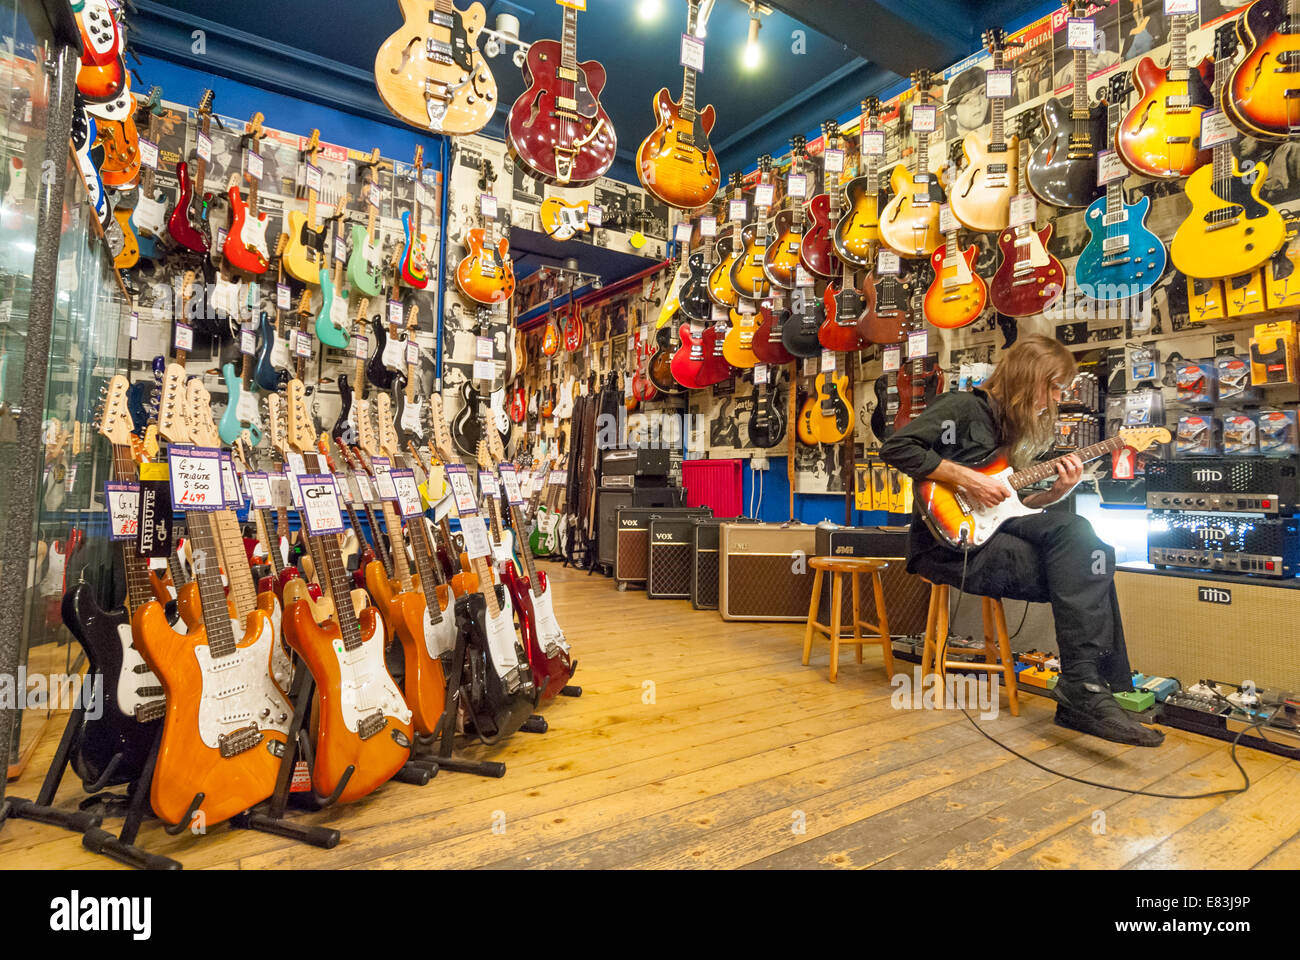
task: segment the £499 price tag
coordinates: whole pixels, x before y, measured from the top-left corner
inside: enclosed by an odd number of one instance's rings
[[[169,448],[168,461],[173,511],[199,510],[203,511],[222,510],[226,505],[223,484],[220,450],[172,444]]]
[[[265,473],[248,473],[245,477],[252,506],[256,509],[271,509],[274,505],[271,483],[269,476]]]

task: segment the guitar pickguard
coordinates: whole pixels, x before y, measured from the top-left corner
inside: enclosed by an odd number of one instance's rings
[[[202,677],[202,689],[198,712],[199,737],[211,749],[220,749],[222,737],[253,724],[263,730],[270,728],[283,733],[287,732],[292,711],[290,704],[273,684],[268,669],[274,640],[274,626],[267,617],[261,632],[252,644],[240,647],[231,655],[213,660],[208,644],[196,644],[194,651]],[[232,620],[232,629],[237,637],[242,631],[239,624]]]
[[[375,634],[353,649],[348,651],[340,640],[330,645],[339,669],[339,714],[350,733],[357,733],[360,723],[380,711],[386,716],[396,718],[401,724],[410,724],[412,714],[388,672],[383,661],[384,628],[377,618]]]

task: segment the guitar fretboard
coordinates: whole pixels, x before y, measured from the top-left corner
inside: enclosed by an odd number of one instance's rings
[[[1008,478],[1009,485],[1016,490],[1056,475],[1056,467],[1064,461],[1069,454],[1033,466],[1014,473]],[[1093,460],[1124,447],[1126,443],[1123,437],[1118,435],[1098,443],[1075,451],[1074,455],[1084,462]]]
[[[563,10],[562,45],[562,53],[561,66],[568,69],[576,69],[577,65],[576,56],[576,37],[577,11],[566,5]]]
[[[152,589],[149,577],[148,561],[136,552],[131,541],[123,541],[121,545],[127,588],[125,603],[128,614],[133,613],[136,608],[152,598]],[[114,475],[118,482],[132,482],[138,479],[130,447],[125,445],[113,444]],[[181,584],[175,583],[178,589]]]
[[[211,658],[215,660],[236,654],[237,644],[228,614],[227,601],[219,570],[217,544],[213,534],[213,517],[209,512],[191,511],[187,515],[187,527],[196,558],[196,582],[198,586],[207,643]]]
[[[316,543],[335,608],[335,613],[345,650],[352,651],[359,647],[363,641],[351,598],[350,575],[340,554],[337,535],[328,534],[309,538]],[[320,473],[325,469],[317,454],[309,452],[303,455],[313,473]]]

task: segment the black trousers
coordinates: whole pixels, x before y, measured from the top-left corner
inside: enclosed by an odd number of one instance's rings
[[[1114,692],[1131,691],[1131,674],[1114,583],[1115,557],[1112,547],[1099,540],[1087,520],[1062,510],[1015,518],[1005,523],[986,544],[965,557],[965,591],[976,595],[1052,604],[1063,678],[1076,682],[1104,680]],[[963,553],[936,542],[934,548],[912,555],[908,569],[933,581],[960,587],[963,575]]]

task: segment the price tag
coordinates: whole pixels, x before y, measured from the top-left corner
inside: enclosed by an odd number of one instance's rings
[[[938,217],[938,221],[939,231],[945,234],[956,230],[956,224],[949,204],[945,203],[939,206]]]
[[[406,346],[406,364],[411,367],[419,365],[419,348],[417,343],[413,340],[408,340]]]
[[[801,263],[796,266],[796,287],[810,287],[814,285],[815,280],[809,271],[807,271]]]
[[[767,364],[759,363],[753,369],[753,382],[755,386],[766,385],[769,381],[769,376]]]
[[[1099,153],[1097,159],[1098,174],[1097,179],[1098,186],[1105,185],[1113,180],[1125,178],[1128,172],[1117,152],[1113,150],[1106,150]]]
[[[140,484],[135,482],[120,482],[110,481],[105,483],[105,499],[110,518],[110,539],[114,541],[134,540],[138,533],[138,521]]]
[[[755,204],[759,207],[767,207],[771,205],[774,197],[774,187],[770,184],[761,183],[756,186],[755,193]]]
[[[157,144],[145,138],[138,139],[139,154],[142,165],[155,169],[157,168],[159,156],[159,150]]]
[[[683,33],[681,38],[680,57],[680,65],[702,73],[704,67],[704,51],[705,45],[704,40],[687,33]]]
[[[236,508],[242,507],[243,501],[241,492],[234,472],[231,454],[225,450],[221,452],[221,470],[223,494],[226,506]]]
[[[338,490],[340,499],[343,505],[348,506],[352,504],[354,499],[352,491],[344,476],[335,474],[335,479],[336,489]]]
[[[352,341],[352,353],[355,358],[362,359],[368,357],[368,337],[358,334],[354,334]]]
[[[224,251],[224,247],[227,234],[226,228],[218,228],[216,239],[216,247]]]
[[[1004,99],[1012,97],[1012,71],[1008,69],[986,71],[986,96],[990,99]]]
[[[306,166],[306,190],[319,192],[322,184],[322,179],[321,170],[318,166],[308,163]]]
[[[586,212],[586,221],[590,227],[599,227],[603,225],[603,208],[599,205],[589,203]]]
[[[212,142],[210,137],[201,132],[197,134],[197,153],[200,159],[206,162],[210,162],[212,158]]]
[[[717,232],[717,221],[715,216],[705,216],[700,218],[699,223],[701,237],[708,238],[716,236]]]
[[[193,346],[193,329],[183,322],[177,321],[175,325],[175,336],[174,340],[176,349],[188,351],[192,350]]]
[[[287,509],[294,501],[290,491],[292,486],[284,473],[268,474],[270,480],[274,504],[277,509]]]
[[[356,486],[359,499],[365,503],[373,503],[376,499],[375,491],[371,486],[368,476],[362,473],[357,473],[353,475],[353,480]]]
[[[0,303],[0,324],[7,324],[11,322],[12,314],[12,301],[6,300]]]
[[[272,488],[270,477],[265,473],[248,473],[245,478],[252,507],[256,509],[268,509],[274,507]]]
[[[246,166],[248,175],[259,181],[262,179],[264,171],[264,162],[262,156],[256,151],[251,149],[247,151]]]
[[[824,150],[823,157],[824,169],[826,173],[839,173],[843,171],[845,157],[844,150],[832,148]]]
[[[928,331],[923,330],[909,332],[907,338],[907,357],[909,360],[922,358],[928,354]]]
[[[448,464],[445,469],[455,500],[458,513],[462,518],[477,513],[477,505],[472,485],[469,479],[467,468],[462,464]]]
[[[491,548],[485,524],[482,518],[477,516],[461,517],[461,531],[465,542],[466,552],[471,559],[490,556]]]
[[[291,292],[289,286],[285,284],[277,283],[276,290],[276,308],[282,310],[286,310],[291,309]]]
[[[802,372],[804,376],[814,376],[818,371],[818,358],[814,357],[808,357],[803,359]]]
[[[483,216],[489,220],[497,218],[497,200],[495,196],[490,194],[480,194],[480,209]]]
[[[298,336],[295,343],[295,354],[300,357],[310,359],[312,352],[312,342],[310,334],[302,331],[298,331]]]
[[[1196,14],[1198,11],[1198,0],[1165,0],[1164,5],[1164,11],[1166,16],[1171,16],[1189,14]]]
[[[380,499],[390,501],[397,501],[397,494],[395,486],[390,476],[391,464],[387,457],[373,457],[371,461],[377,492]]]
[[[242,354],[252,355],[255,351],[255,336],[254,331],[248,328],[242,328],[240,334],[240,350]]]
[[[1208,148],[1218,144],[1238,139],[1239,133],[1222,110],[1203,112],[1201,119],[1201,148]]]
[[[495,369],[493,361],[475,360],[473,365],[472,376],[474,380],[483,381],[492,381],[495,377]]]
[[[479,476],[480,490],[485,497],[500,497],[500,488],[496,477],[489,471],[479,470]]]
[[[807,176],[803,174],[795,174],[793,173],[787,176],[787,194],[793,198],[802,198],[806,197],[807,191]]]
[[[297,485],[303,501],[304,519],[310,533],[314,535],[324,535],[342,533],[344,529],[343,519],[339,505],[339,496],[334,477],[328,474],[304,475],[297,478]]]
[[[1068,18],[1067,23],[1067,48],[1073,50],[1092,51],[1094,44],[1094,26],[1092,18]]]
[[[290,468],[286,467],[286,480],[289,491],[291,492],[293,505],[300,513],[303,509],[303,502],[298,484],[300,473],[291,472]]]
[[[687,221],[681,221],[675,225],[674,234],[674,239],[678,242],[683,243],[687,243],[691,240],[692,230],[691,224]]]
[[[511,505],[519,506],[524,503],[518,477],[513,464],[504,463],[499,466],[501,482],[505,489],[507,500]]]
[[[549,484],[562,486],[567,483],[567,471],[562,469],[550,470],[549,479]]]
[[[133,340],[138,339],[139,325],[139,315],[137,311],[132,311],[129,322],[129,338]]]
[[[898,345],[891,345],[885,347],[883,351],[883,371],[887,373],[899,370],[901,366],[901,347]]]
[[[382,206],[382,192],[378,184],[372,182],[367,189],[367,202],[369,206],[378,208]]]
[[[288,467],[289,472],[300,475],[307,473],[303,456],[295,451],[289,451],[287,455]]]
[[[1013,227],[1036,222],[1036,198],[1031,194],[1019,194],[1011,198],[1010,206],[1009,225]]]
[[[901,262],[898,254],[892,251],[882,249],[878,252],[876,274],[882,276],[898,276],[901,270]]]
[[[494,342],[492,338],[488,337],[478,337],[476,340],[476,358],[481,359],[492,360],[494,351]]]
[[[827,349],[823,349],[821,356],[821,372],[834,372],[836,368],[836,355],[834,351]]]
[[[347,247],[345,239],[340,235],[336,233],[333,244],[334,258],[337,261],[343,261],[347,259]]]
[[[729,213],[729,219],[736,221],[744,221],[747,215],[747,203],[744,199],[730,200],[728,205]]]
[[[168,451],[168,465],[173,511],[201,510],[206,511],[223,509],[226,504],[223,488],[220,450],[172,444]]]
[[[389,325],[401,326],[403,319],[403,310],[402,303],[398,300],[391,299],[387,301],[387,314]]]
[[[390,474],[397,492],[397,497],[402,516],[406,518],[418,516],[423,512],[417,483],[411,470],[397,469]]]
[[[918,104],[912,109],[913,128],[916,133],[927,133],[934,132],[937,127],[937,107],[933,105],[924,105]]]
[[[865,156],[884,156],[886,147],[886,131],[865,129],[861,132],[861,153]]]

